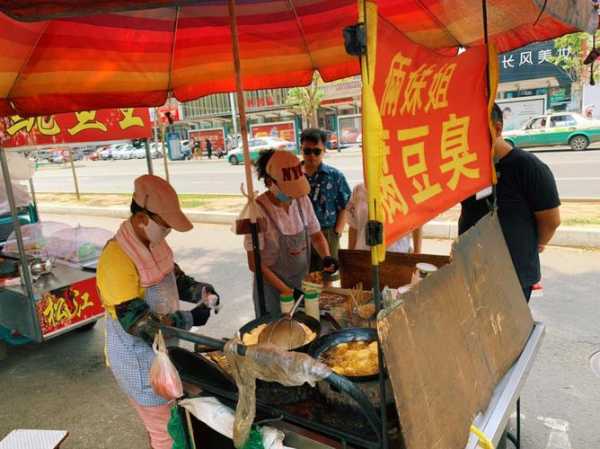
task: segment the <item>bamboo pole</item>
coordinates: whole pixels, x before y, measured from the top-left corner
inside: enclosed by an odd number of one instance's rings
[[[264,283],[262,269],[259,239],[259,232],[255,207],[255,196],[252,175],[249,149],[248,134],[245,104],[242,82],[238,32],[235,0],[228,0],[230,20],[232,46],[235,74],[235,80],[237,99],[243,150],[246,182],[249,205],[251,209],[250,220],[250,225],[254,258],[256,284],[258,300],[258,304],[255,303],[255,311],[259,318],[267,313],[264,292]]]
[[[240,131],[242,139],[245,170],[246,182],[248,195],[251,201],[254,200],[254,192],[249,149],[245,102],[243,91],[241,75],[241,67],[239,49],[239,41],[237,25],[236,9],[235,0],[229,0],[229,10],[231,26],[231,31],[233,54],[235,74],[235,79],[238,109],[240,120]],[[252,221],[255,222],[255,216]]]

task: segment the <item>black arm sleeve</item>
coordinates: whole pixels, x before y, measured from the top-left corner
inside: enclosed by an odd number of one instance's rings
[[[211,284],[196,281],[195,279],[185,274],[176,263],[174,270],[179,296],[182,301],[194,303],[199,303],[202,299],[202,292],[205,288],[207,293],[215,294],[218,296],[214,288]]]
[[[118,320],[125,331],[130,334],[141,338],[147,343],[152,345],[155,336],[159,328],[160,324],[164,324],[185,329],[185,320],[181,312],[176,312],[163,317],[162,318],[152,312],[147,303],[142,299],[136,298],[116,306],[115,308]]]

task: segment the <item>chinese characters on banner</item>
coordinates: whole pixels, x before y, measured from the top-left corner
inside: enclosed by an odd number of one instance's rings
[[[487,49],[483,47],[471,49],[455,57],[442,56],[413,43],[381,17],[378,22],[377,54],[374,90],[383,124],[384,156],[380,185],[385,221],[384,225],[386,242],[391,243],[413,229],[417,228],[460,201],[491,184],[491,144],[487,111]]]
[[[37,145],[49,145],[67,143],[135,139],[150,137],[152,132],[150,117],[147,109],[124,108],[59,114],[50,116],[34,117],[25,118],[15,115],[0,119],[0,145],[4,147],[11,147]]]
[[[95,277],[87,280],[76,283],[68,287],[50,292],[43,295],[41,299],[36,303],[37,312],[41,330],[44,337],[49,337],[55,333],[76,325],[86,320],[103,315],[104,311],[102,304],[97,293]]]

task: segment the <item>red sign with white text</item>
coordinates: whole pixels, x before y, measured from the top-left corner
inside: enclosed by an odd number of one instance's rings
[[[225,146],[225,136],[224,131],[221,127],[217,129],[209,129],[197,130],[189,131],[189,137],[194,140],[195,144],[200,142],[200,147],[204,153],[206,150],[206,140],[209,139],[212,145],[212,151],[215,152],[223,151]]]
[[[268,123],[251,125],[251,133],[252,137],[272,137],[277,138],[294,143],[296,142],[296,131],[294,122],[279,122],[277,123]]]
[[[24,118],[17,115],[6,117],[0,121],[0,144],[4,147],[10,147],[72,143],[118,140],[126,140],[150,137],[152,133],[151,122],[147,108],[122,108],[59,114],[47,116]]]
[[[380,184],[385,216],[386,242],[392,242],[435,217],[440,213],[490,184],[492,179],[491,158],[491,140],[489,131],[487,85],[487,49],[483,46],[470,49],[458,56],[450,57],[439,55],[410,41],[383,18],[379,16],[376,68],[374,91],[383,123],[385,156]]]
[[[78,324],[96,317],[101,317],[104,313],[104,309],[97,292],[95,277],[89,279],[75,283],[67,287],[46,293],[42,297],[36,304],[39,322],[43,336],[47,338],[58,332],[63,331]]]

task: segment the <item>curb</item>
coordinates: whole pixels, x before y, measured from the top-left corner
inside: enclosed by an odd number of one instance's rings
[[[561,226],[549,244],[557,246],[600,249],[600,229],[589,229],[565,226]],[[114,218],[127,218],[130,214],[128,208],[124,207],[83,207],[75,208],[71,206],[47,205],[38,205],[41,214],[81,216],[98,216]],[[453,222],[431,221],[424,226],[423,234],[424,238],[445,239],[455,239],[458,234],[458,224]],[[236,219],[237,213],[217,212],[202,212],[188,209],[184,211],[192,222],[229,225]]]

